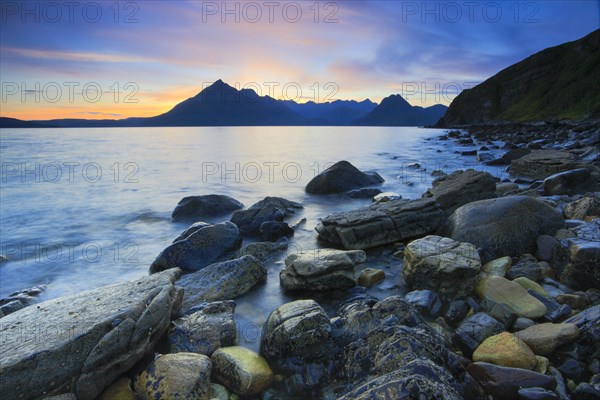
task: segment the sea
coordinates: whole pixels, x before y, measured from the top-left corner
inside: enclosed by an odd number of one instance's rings
[[[257,350],[261,327],[271,311],[286,302],[302,298],[315,298],[332,314],[339,303],[356,292],[310,294],[281,292],[278,275],[288,254],[322,247],[314,229],[320,219],[332,213],[367,206],[372,200],[306,194],[303,187],[316,175],[337,161],[347,160],[363,171],[376,171],[386,180],[379,188],[386,192],[395,192],[407,199],[419,199],[435,179],[431,174],[435,169],[446,173],[467,168],[485,170],[500,178],[506,178],[504,167],[486,167],[473,156],[463,156],[462,152],[502,142],[460,146],[451,140],[438,140],[444,130],[413,127],[157,127],[135,128],[0,129],[0,253],[9,260],[0,264],[0,298],[37,285],[44,285],[39,302],[145,276],[151,263],[189,224],[171,221],[171,212],[182,197],[207,194],[224,194],[239,200],[247,207],[267,196],[280,196],[303,204],[304,209],[289,219],[291,223],[305,219],[289,242],[288,250],[268,263],[268,280],[235,301],[239,344]],[[401,260],[390,256],[392,250],[382,248],[368,251],[368,261],[357,269],[372,267],[385,269],[387,280],[365,292],[379,298],[406,293],[400,277]],[[229,220],[230,214],[205,220],[212,223]],[[501,149],[486,151],[497,156]]]

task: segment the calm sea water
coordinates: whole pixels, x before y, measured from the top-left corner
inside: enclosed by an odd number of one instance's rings
[[[280,196],[302,203],[306,209],[296,216],[308,220],[291,241],[289,252],[317,248],[315,228],[319,218],[336,211],[355,208],[369,203],[369,199],[357,200],[341,199],[337,196],[315,196],[304,193],[304,186],[317,173],[339,160],[346,159],[362,170],[375,170],[386,179],[381,190],[398,192],[405,198],[418,198],[431,184],[430,172],[438,168],[447,172],[468,167],[484,168],[471,157],[460,156],[454,152],[477,147],[456,147],[454,142],[433,140],[444,131],[418,128],[312,127],[233,127],[217,128],[4,129],[0,131],[0,157],[2,165],[0,212],[0,252],[11,260],[0,265],[0,298],[14,291],[42,284],[48,287],[39,299],[48,299],[144,276],[153,260],[188,224],[170,222],[170,213],[183,196],[217,193],[232,196],[248,206],[267,196]],[[237,316],[242,344],[256,348],[259,327],[271,310],[293,298],[280,292],[278,274],[283,264],[284,254],[269,267],[268,282],[237,301]],[[402,292],[398,272],[401,263],[376,251],[369,253],[368,265],[384,268],[389,278],[370,292],[376,296],[383,297]],[[324,294],[319,300],[333,306],[337,300]],[[208,222],[228,220],[225,216]],[[417,162],[421,170],[409,165]]]

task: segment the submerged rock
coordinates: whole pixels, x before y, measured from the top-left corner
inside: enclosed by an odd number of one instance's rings
[[[194,219],[201,219],[207,217],[222,215],[238,210],[244,207],[242,203],[228,196],[224,195],[210,194],[211,195],[191,196],[185,197],[178,203],[171,216],[173,220]]]
[[[265,267],[258,259],[248,255],[237,259],[213,264],[197,272],[185,275],[181,279],[177,281],[177,285],[184,289],[183,308],[184,312],[204,301],[208,301],[231,300],[245,293],[257,284],[265,281],[267,276],[267,272]]]
[[[366,260],[366,254],[361,250],[346,251],[330,249],[316,249],[289,255],[285,260],[285,267],[280,273],[280,282],[282,287],[286,290],[311,290],[320,291],[336,289],[346,289],[356,285],[354,266]]]
[[[472,243],[478,248],[484,262],[504,256],[516,256],[527,253],[534,254],[537,247],[536,240],[538,236],[546,234],[551,235],[564,226],[564,220],[561,213],[542,201],[526,196],[510,196],[494,199],[477,201],[458,208],[450,217],[448,221],[440,230],[440,234],[458,241]]]
[[[180,268],[187,272],[191,272],[200,270],[213,263],[223,259],[240,247],[242,240],[239,230],[235,225],[229,222],[226,222],[201,228],[182,240],[175,242],[163,250],[157,257],[150,267],[150,273],[154,273],[171,268]]]
[[[481,262],[476,247],[469,243],[460,243],[448,238],[433,235],[410,242],[404,252],[404,261],[402,271],[404,282],[412,289],[430,289],[447,296],[462,295],[467,295],[471,293],[475,285],[481,266]]]
[[[496,197],[496,180],[489,173],[470,169],[465,171],[456,171],[451,174],[435,179],[432,184],[432,188],[428,189],[422,197],[430,197],[437,201],[449,215],[462,205],[475,201],[492,198]]]
[[[348,192],[348,191],[382,183],[384,179],[376,173],[363,173],[347,161],[339,161],[316,176],[308,183],[305,189],[307,193],[318,194],[327,194]]]
[[[2,342],[0,393],[17,393],[24,398],[40,398],[44,395],[68,392],[72,392],[81,400],[90,400],[95,398],[119,376],[130,369],[147,354],[152,352],[156,344],[167,330],[172,316],[177,313],[181,299],[181,292],[172,284],[181,272],[174,269],[134,281],[101,288],[41,303],[36,306],[23,309],[3,318],[0,327]]]
[[[273,221],[283,221],[283,219],[294,214],[304,207],[300,204],[280,197],[265,197],[264,199],[254,204],[246,210],[240,210],[233,213],[230,221],[237,225],[242,235],[259,235],[261,225],[266,222]]]
[[[221,348],[214,352],[211,358],[212,362],[212,374],[215,379],[220,382],[231,391],[242,396],[249,396],[259,394],[270,386],[273,379],[273,373],[266,361],[262,357],[248,349],[237,346]]]
[[[421,199],[413,201],[401,200],[394,200],[387,202],[373,204],[367,207],[351,211],[332,214],[326,217],[317,225],[316,229],[321,239],[341,246],[346,249],[365,249],[421,236],[432,233],[438,229],[445,220],[445,214],[436,201],[429,199]]]

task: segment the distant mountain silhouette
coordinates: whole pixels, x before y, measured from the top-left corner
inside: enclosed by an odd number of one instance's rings
[[[25,121],[13,118],[5,117],[0,117],[0,128],[39,128],[44,126],[31,121]]]
[[[499,120],[521,122],[551,119],[569,119],[600,118],[600,29],[578,40],[543,50],[505,69],[478,85],[462,92],[454,99],[444,117],[439,121],[438,126],[443,127],[482,123]]]
[[[447,107],[443,105],[436,105],[424,108],[417,106],[412,106],[400,95],[392,95],[383,99],[381,103],[365,116],[357,120],[357,125],[376,126],[416,126],[431,125],[437,122],[446,111]]]
[[[277,100],[267,96],[260,96],[251,89],[238,90],[219,80],[194,96],[180,103],[167,112],[158,116],[142,118],[129,118],[118,120],[58,119],[42,121],[21,121],[24,127],[136,127],[163,126],[307,126],[312,125],[335,126],[370,125],[379,126],[418,126],[431,124],[438,120],[447,107],[441,105],[425,108],[410,106],[399,94],[385,98],[380,106],[368,99],[361,102],[342,100],[324,103],[297,103],[293,101]],[[18,120],[11,119],[11,127],[18,127]]]

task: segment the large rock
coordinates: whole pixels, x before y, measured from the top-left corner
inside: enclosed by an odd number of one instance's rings
[[[160,271],[171,268],[180,268],[186,272],[190,272],[197,271],[215,262],[222,260],[241,246],[242,240],[240,233],[236,225],[226,222],[201,228],[182,240],[175,242],[163,250],[157,257],[150,267],[150,273],[154,273]]]
[[[544,179],[554,174],[579,168],[585,164],[577,162],[575,156],[571,153],[555,150],[535,150],[530,153],[520,158],[511,161],[510,171],[511,175],[537,179]]]
[[[278,360],[290,357],[296,357],[309,360],[319,358],[329,353],[331,329],[330,321],[322,307],[313,300],[298,300],[280,306],[270,314],[263,328],[261,339],[261,354],[268,360]]]
[[[556,324],[550,323],[537,324],[515,333],[516,336],[527,344],[536,355],[549,355],[557,348],[562,345],[573,341],[579,337],[579,329],[575,324],[565,323]]]
[[[468,365],[467,370],[472,377],[479,383],[486,393],[492,396],[496,400],[513,400],[517,399],[519,388],[540,387],[553,390],[556,385],[556,381],[554,377],[524,369],[498,366],[493,364],[482,362],[475,362]]]
[[[214,353],[211,358],[213,365],[212,373],[214,378],[225,386],[230,390],[242,396],[248,396],[255,395],[260,393],[269,387],[273,379],[273,373],[264,358],[253,352],[245,348],[237,346],[220,348]]]
[[[2,374],[0,381],[0,393],[13,393],[16,399],[39,399],[45,395],[72,392],[81,400],[95,399],[103,389],[123,373],[130,369],[147,354],[152,352],[156,344],[167,330],[172,316],[177,313],[181,299],[181,292],[172,284],[180,274],[180,270],[170,270],[131,282],[101,288],[41,303],[34,307],[27,307],[3,318],[0,327],[1,346],[0,367]]]
[[[238,210],[244,207],[242,203],[228,196],[224,195],[210,194],[211,195],[191,196],[186,197],[179,201],[179,202],[172,213],[172,220],[197,219],[201,219],[207,217],[222,215]]]
[[[600,241],[592,241],[576,240],[569,248],[569,261],[562,274],[563,281],[571,287],[577,290],[586,290],[592,288],[600,288]]]
[[[194,312],[179,319],[173,322],[168,334],[168,340],[171,353],[184,352],[198,353],[210,356],[218,348],[234,345],[236,338],[236,325],[234,319],[235,301],[220,301],[218,302],[206,303],[194,308]]]
[[[282,287],[286,290],[309,290],[320,291],[336,289],[345,289],[350,288],[356,285],[354,266],[366,260],[366,255],[364,251],[360,250],[345,251],[330,249],[316,249],[296,253],[289,255],[285,260],[285,267],[280,273],[280,282]]]
[[[465,318],[456,330],[453,338],[453,342],[466,356],[471,357],[473,353],[486,338],[501,333],[504,329],[504,325],[489,315],[483,312],[477,312]]]
[[[230,220],[239,227],[240,232],[244,235],[259,235],[261,225],[266,222],[273,221],[281,221],[285,218],[294,214],[299,210],[303,208],[301,204],[278,197],[265,197],[264,199],[254,204],[246,210],[239,210],[234,212]]]
[[[249,255],[253,256],[262,262],[267,263],[275,261],[279,256],[282,253],[288,248],[288,244],[285,240],[281,242],[258,242],[250,243],[242,247],[236,254],[236,258],[239,258],[245,255]]]
[[[558,195],[569,195],[582,194],[591,191],[595,191],[597,188],[597,184],[593,181],[590,170],[585,168],[582,168],[558,173],[546,178],[543,183],[544,194],[547,196]]]
[[[138,375],[135,381],[136,392],[143,400],[172,399],[210,400],[210,393],[211,361],[207,356],[193,353],[177,353],[175,354],[158,355],[142,373]]]
[[[534,319],[541,317],[546,314],[547,310],[545,306],[538,300],[532,296],[519,284],[497,276],[490,276],[480,280],[477,285],[475,291],[486,307],[494,316],[495,312],[502,313],[504,308],[509,312],[524,317]]]
[[[474,362],[484,362],[507,367],[521,368],[531,370],[536,366],[537,360],[534,353],[522,340],[508,332],[502,332],[502,333],[489,337],[475,350],[472,357]]]
[[[405,200],[393,200],[388,202],[378,203],[360,209],[333,214],[326,217],[317,225],[316,229],[321,239],[348,249],[365,249],[404,240],[426,235],[434,232],[441,226],[445,219],[445,214],[438,203],[431,199],[420,199],[411,201]]]
[[[404,260],[402,270],[402,276],[405,283],[412,289],[431,289],[443,295],[453,296],[470,294],[474,288],[481,265],[480,257],[475,246],[469,243],[460,243],[448,238],[430,235],[424,238],[412,241],[406,248],[404,252]]]
[[[251,256],[247,255],[237,259],[213,264],[195,273],[184,275],[181,279],[177,281],[177,285],[184,289],[183,310],[188,310],[193,307],[204,301],[231,300],[245,293],[257,284],[265,281],[267,274],[265,266],[258,260]]]
[[[566,218],[571,219],[576,219],[583,220],[587,216],[600,216],[600,199],[593,197],[585,197],[578,200],[567,204],[563,207],[563,211]]]
[[[510,196],[496,199],[483,200],[467,204],[457,209],[450,217],[448,221],[440,230],[440,234],[458,241],[472,243],[478,248],[484,262],[504,256],[516,256],[526,253],[534,254],[537,247],[536,240],[539,235],[553,235],[559,229],[563,227],[564,221],[561,213],[542,201],[526,196]]]
[[[486,172],[472,170],[471,168],[465,171],[456,171],[449,175],[438,178],[433,181],[432,186],[423,196],[434,198],[449,215],[459,207],[463,205],[474,201],[492,198],[496,197],[496,181],[493,176]]]
[[[490,165],[509,165],[512,161],[527,155],[532,152],[530,149],[520,148],[511,149],[506,152],[500,157],[490,161],[484,163]]]
[[[384,179],[376,173],[363,173],[347,161],[339,161],[316,176],[308,183],[305,189],[307,193],[318,194],[323,194],[342,193],[350,190],[383,183]]]

